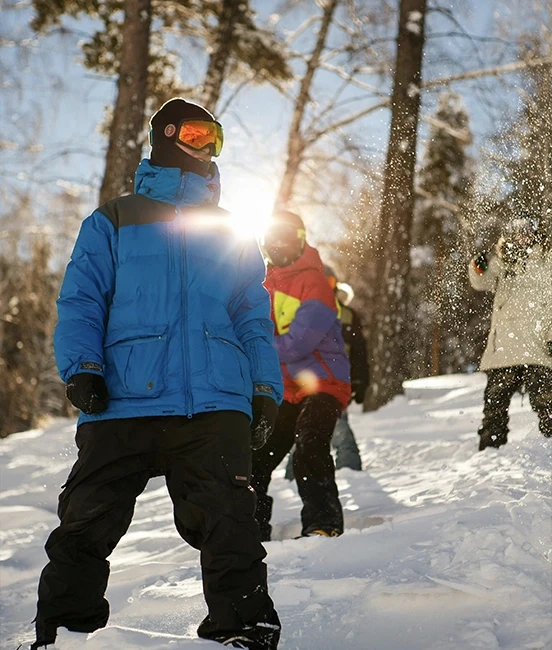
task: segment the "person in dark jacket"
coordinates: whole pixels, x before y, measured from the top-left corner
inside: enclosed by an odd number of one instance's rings
[[[275,346],[279,355],[284,383],[284,401],[279,411],[274,434],[263,448],[253,452],[253,485],[258,497],[256,516],[264,541],[270,540],[272,529],[270,523],[273,499],[267,493],[273,471],[295,444],[294,471],[303,505],[301,515],[302,535],[338,536],[343,533],[343,515],[334,476],[335,470],[329,443],[337,420],[350,398],[350,368],[338,318],[335,296],[324,276],[324,268],[317,251],[306,242],[305,226],[299,215],[282,210],[273,216],[264,238],[264,250],[269,262],[265,284],[272,298],[272,317],[276,327]]]
[[[351,308],[342,298],[335,272],[331,267],[325,266],[326,277],[336,296],[338,307],[338,313],[341,323],[345,347],[351,366],[351,400],[358,404],[362,404],[369,384],[369,368],[367,356],[366,341],[363,334],[361,321],[356,311]],[[344,409],[336,425],[332,439],[332,445],[336,451],[336,469],[347,468],[360,471],[362,467],[360,455],[356,441],[348,419],[348,410]]]
[[[351,298],[341,289],[335,273],[330,265],[325,265],[324,269],[327,280],[335,294],[345,347],[350,362],[351,372],[351,399],[361,405],[364,401],[365,393],[369,383],[369,367],[367,355],[366,342],[362,329],[362,323],[356,311],[347,305]],[[348,419],[348,409],[344,409],[336,424],[332,438],[331,443],[336,452],[335,461],[335,469],[348,468],[358,471],[362,471],[362,464],[358,447]],[[285,476],[290,481],[294,480],[293,463],[294,448],[287,461]]]
[[[250,487],[251,447],[260,449],[272,431],[283,389],[273,338],[269,296],[263,285],[265,266],[257,242],[233,237],[227,213],[217,207],[220,191],[219,173],[211,157],[219,155],[223,142],[222,127],[206,109],[179,98],[168,101],[151,119],[151,157],[139,163],[134,194],[109,201],[84,220],[65,275],[58,303],[59,320],[55,333],[56,361],[70,401],[81,411],[75,436],[79,453],[59,499],[60,524],[45,543],[49,562],[40,575],[35,648],[55,643],[57,627],[88,633],[106,625],[110,608],[105,596],[109,573],[108,558],[131,523],[135,502],[151,477],[164,475],[173,505],[176,528],[185,541],[200,550],[204,592],[209,613],[198,628],[198,636],[230,646],[255,650],[276,650],[281,625],[267,589],[266,555],[254,516],[255,496]]]

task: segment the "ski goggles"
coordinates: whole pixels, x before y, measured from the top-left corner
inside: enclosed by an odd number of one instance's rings
[[[333,276],[329,275],[331,276],[326,276],[328,283],[333,290],[335,290],[337,285],[337,280],[335,276]]]
[[[297,239],[306,240],[306,230],[298,227],[292,224],[282,223],[275,223],[268,228],[264,235],[264,243],[273,246],[283,246]]]
[[[177,129],[176,138],[177,142],[199,152],[209,146],[212,156],[218,157],[221,152],[224,140],[222,127],[220,123],[215,121],[210,121],[192,119],[181,121]]]

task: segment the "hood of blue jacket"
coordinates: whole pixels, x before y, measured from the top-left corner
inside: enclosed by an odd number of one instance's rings
[[[152,165],[149,159],[143,159],[138,166],[135,177],[135,192],[146,196],[151,199],[180,207],[189,206],[212,205],[217,206],[219,201],[221,192],[219,171],[215,163],[211,163],[212,172],[207,178],[191,172],[182,173],[179,168],[167,168]]]

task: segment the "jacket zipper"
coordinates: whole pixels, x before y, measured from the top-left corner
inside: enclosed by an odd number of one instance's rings
[[[169,270],[172,271],[175,269],[175,259],[173,239],[174,239],[174,225],[178,217],[178,208],[175,208],[175,220],[167,222],[168,241],[169,263]]]
[[[181,296],[182,323],[183,361],[185,372],[187,417],[192,419],[193,413],[193,400],[191,391],[190,380],[191,376],[188,346],[189,336],[187,314],[188,299],[187,294],[187,265],[186,242],[186,231],[183,216],[181,210],[177,207],[177,214],[181,224],[180,230],[181,234],[179,238],[181,259],[181,283],[182,287]],[[180,201],[184,192],[185,180],[184,174],[181,179],[177,200]]]
[[[165,335],[151,335],[153,336],[131,338],[129,339],[124,339],[112,344],[107,345],[106,347],[110,347],[110,345],[118,344],[122,345],[126,344],[130,344],[134,345],[138,344],[146,343],[163,339]]]
[[[183,226],[182,230],[181,249],[182,271],[182,306],[183,328],[183,349],[186,378],[187,417],[192,419],[193,411],[193,400],[190,383],[191,379],[189,351],[188,345],[189,341],[189,337],[187,313],[188,304],[187,287],[187,267],[186,238],[185,229]]]

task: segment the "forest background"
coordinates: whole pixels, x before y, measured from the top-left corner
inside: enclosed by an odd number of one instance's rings
[[[132,190],[132,177],[140,158],[147,155],[147,118],[165,99],[180,95],[206,105],[224,123],[226,142],[220,165],[223,182],[222,206],[233,211],[237,230],[258,234],[274,205],[288,207],[305,217],[310,240],[355,292],[353,304],[365,324],[372,379],[364,408],[376,409],[401,392],[404,379],[476,370],[487,337],[492,297],[469,289],[466,264],[477,251],[491,251],[500,231],[510,219],[533,215],[552,228],[552,0],[1,0],[0,31],[0,437],[39,425],[38,417],[71,414],[53,360],[52,335],[56,320],[55,303],[63,272],[82,219],[103,201]]]

